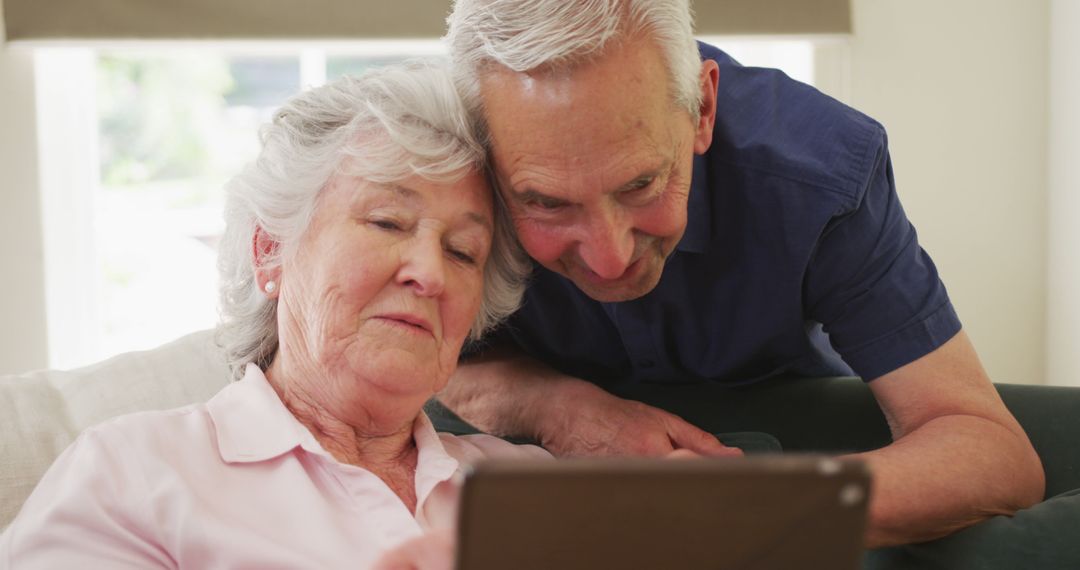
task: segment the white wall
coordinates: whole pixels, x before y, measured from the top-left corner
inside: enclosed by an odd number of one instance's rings
[[[1080,154],[1076,60],[1080,47],[1065,31],[1080,29],[1076,0],[853,0],[855,35],[846,49],[850,58],[845,69],[833,70],[849,102],[883,122],[888,127],[900,194],[924,244],[937,262],[963,321],[995,381],[1043,383],[1049,354],[1051,382],[1063,383],[1080,381],[1075,330],[1080,319],[1077,301],[1080,239],[1072,219],[1080,207],[1076,183],[1066,171]],[[47,361],[41,233],[37,187],[32,60],[29,52],[0,47],[0,244],[0,346],[0,373],[45,366]],[[1049,5],[1054,4],[1054,84],[1052,128],[1047,129]],[[1047,215],[1047,133],[1051,138],[1051,215]],[[1048,282],[1046,224],[1055,238]],[[1047,285],[1052,303],[1047,319]]]
[[[39,203],[37,189],[37,158],[35,128],[34,80],[31,53],[3,46],[3,17],[0,11],[0,132],[0,257],[0,373],[17,372],[47,366],[47,354],[44,297],[44,275]]]
[[[922,244],[934,258],[966,328],[993,380],[1000,382],[1043,383],[1045,378],[1046,276],[1046,133],[1048,0],[853,0],[854,29],[847,80],[851,104],[881,121],[888,130],[897,183],[904,207],[918,230]]]
[[[1080,154],[1080,3],[1075,0],[1050,0],[1050,72],[1048,180],[1049,204],[1048,296],[1047,371],[1048,382],[1056,384],[1080,386],[1080,219],[1080,177],[1076,170]]]

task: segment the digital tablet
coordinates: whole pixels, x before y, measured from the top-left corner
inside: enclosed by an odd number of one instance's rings
[[[862,462],[814,456],[779,455],[736,458],[690,459],[590,459],[491,461],[479,463],[467,473],[461,496],[455,568],[459,570],[735,569],[746,570],[812,569],[859,569],[871,479]]]

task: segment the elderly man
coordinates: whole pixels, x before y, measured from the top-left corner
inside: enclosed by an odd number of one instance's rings
[[[449,19],[448,42],[466,98],[482,117],[496,176],[522,244],[539,266],[520,312],[483,353],[461,367],[441,400],[463,417],[488,432],[535,437],[556,454],[661,454],[681,447],[709,455],[726,452],[714,437],[661,410],[616,398],[592,383],[610,381],[701,381],[743,383],[776,374],[833,375],[857,373],[867,381],[893,429],[894,444],[860,455],[876,473],[867,544],[877,546],[933,539],[992,515],[1012,512],[1041,500],[1045,483],[1040,462],[1025,433],[1000,401],[947,297],[933,263],[920,246],[897,198],[884,129],[875,121],[775,71],[745,68],[712,46],[694,44],[688,0],[529,0],[458,0]]]

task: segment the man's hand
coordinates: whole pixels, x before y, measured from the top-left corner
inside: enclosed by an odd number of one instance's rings
[[[535,439],[556,456],[630,455],[639,456],[663,456],[676,449],[688,449],[706,456],[742,455],[741,450],[724,446],[714,436],[665,411],[637,402],[619,398],[588,382],[561,374],[518,352],[504,349],[491,351],[482,358],[461,364],[439,399],[462,418],[483,431],[501,436],[524,437]]]
[[[562,394],[551,398],[553,405],[539,422],[538,437],[543,446],[557,456],[666,456],[677,450],[688,450],[704,456],[742,456],[741,450],[725,446],[714,436],[665,411],[639,402],[618,398],[591,384],[582,381],[579,385],[562,385]]]

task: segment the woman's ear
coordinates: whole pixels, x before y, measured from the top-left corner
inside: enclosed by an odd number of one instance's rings
[[[269,298],[276,298],[280,290],[280,283],[281,269],[280,260],[275,258],[281,244],[275,240],[260,226],[256,226],[253,241],[252,259],[256,282],[260,290],[264,292]]]

